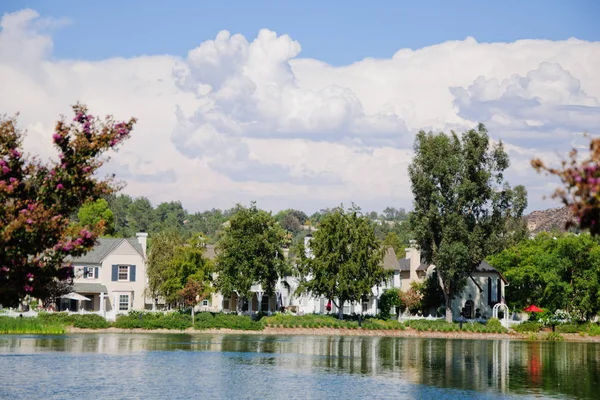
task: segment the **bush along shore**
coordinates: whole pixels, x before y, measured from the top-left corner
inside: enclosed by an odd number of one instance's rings
[[[559,341],[567,337],[600,337],[600,325],[595,323],[568,323],[556,325],[553,330],[537,322],[524,322],[509,329],[504,328],[497,319],[490,319],[486,324],[478,323],[450,323],[440,320],[410,320],[405,322],[369,317],[348,316],[342,321],[331,315],[319,315],[315,314],[300,316],[284,314],[276,314],[269,316],[258,314],[253,317],[233,314],[204,312],[196,314],[194,325],[190,314],[178,311],[163,313],[133,311],[128,314],[118,315],[116,322],[109,322],[100,316],[92,314],[43,313],[34,318],[24,318],[0,317],[0,334],[60,334],[74,330],[101,330],[111,328],[128,331],[134,330],[203,331],[263,331],[267,333],[295,332],[302,333],[316,333],[321,330],[328,334],[341,334],[353,331],[358,335],[362,332],[385,331],[394,334],[404,331],[418,335],[424,333],[452,334],[452,337],[473,336],[481,337],[503,335],[510,335],[520,339]]]

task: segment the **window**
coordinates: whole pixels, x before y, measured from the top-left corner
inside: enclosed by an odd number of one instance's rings
[[[209,306],[209,300],[206,299],[202,301],[202,306]]]
[[[118,280],[121,281],[128,281],[129,279],[129,266],[125,265],[119,265],[118,268]]]
[[[498,291],[498,281],[494,279],[492,279],[491,282],[492,282],[491,289],[491,299],[492,303],[497,303],[498,301],[498,295],[497,297]]]
[[[84,278],[88,279],[92,279],[95,278],[95,268],[84,268]]]
[[[230,310],[230,299],[223,299],[223,309],[226,310]]]
[[[261,307],[260,311],[268,311],[269,307],[269,298],[267,295],[263,295],[261,301]]]
[[[122,311],[127,311],[129,308],[129,295],[127,294],[123,294],[119,295],[119,310]]]
[[[368,302],[363,301],[362,304],[362,312],[364,313],[368,312]]]

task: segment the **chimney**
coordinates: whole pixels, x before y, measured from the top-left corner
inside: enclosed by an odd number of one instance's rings
[[[311,258],[312,257],[312,253],[310,249],[310,241],[311,241],[313,236],[312,235],[310,232],[309,234],[305,236],[304,240],[305,254],[307,258]]]
[[[144,232],[138,232],[137,234],[136,232],[136,237],[142,248],[144,257],[146,257],[147,251],[147,240],[148,234]]]
[[[417,274],[417,268],[421,265],[420,251],[418,250],[414,241],[410,241],[410,247],[405,249],[406,253],[406,257],[409,259],[410,271],[409,281],[412,282],[419,281]]]

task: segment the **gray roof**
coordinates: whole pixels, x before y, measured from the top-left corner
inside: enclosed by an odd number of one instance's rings
[[[424,263],[422,263],[417,267],[416,271],[426,271],[428,268],[430,266]]]
[[[384,269],[391,270],[400,270],[400,265],[396,257],[395,251],[392,247],[388,247],[384,256],[383,261],[383,265]]]
[[[72,262],[78,264],[101,264],[104,259],[125,240],[143,257],[143,250],[139,241],[135,238],[99,238],[95,246],[89,252],[82,256],[72,259]]]
[[[398,260],[401,272],[402,271],[410,271],[410,259],[406,258],[401,258],[403,259]]]
[[[75,282],[73,285],[73,291],[77,293],[108,293],[106,286],[102,284],[98,283],[93,283]]]

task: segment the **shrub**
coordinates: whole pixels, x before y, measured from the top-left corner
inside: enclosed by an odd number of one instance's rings
[[[184,330],[191,327],[191,317],[192,316],[175,312],[166,313],[154,312],[137,312],[133,311],[126,315],[118,315],[114,326],[118,328],[129,329],[139,328],[144,329],[165,329]]]
[[[600,325],[596,324],[590,324],[589,328],[587,330],[588,335],[593,336],[600,336]]]
[[[104,329],[110,327],[110,323],[106,319],[101,316],[94,314],[85,314],[83,315],[72,315],[73,326],[78,328],[91,329]]]
[[[486,327],[495,329],[500,328],[502,328],[502,326],[499,319],[495,318],[490,318],[487,322]]]
[[[520,324],[513,327],[513,329],[517,332],[521,333],[530,332],[538,332],[541,330],[542,326],[540,323],[531,321],[525,321]]]
[[[556,331],[562,333],[576,333],[580,330],[578,326],[574,324],[561,324],[556,326]]]
[[[266,321],[266,319],[262,319],[253,321],[249,316],[227,314],[206,312],[197,314],[195,324],[195,329],[203,330],[204,329],[223,329],[246,330],[263,330],[266,323],[275,324],[275,321]]]
[[[544,335],[543,339],[547,341],[560,341],[564,340],[563,336],[556,332],[550,332],[545,335]]]

